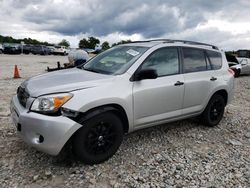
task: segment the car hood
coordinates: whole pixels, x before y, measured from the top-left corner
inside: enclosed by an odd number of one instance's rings
[[[114,76],[110,75],[106,75],[92,72],[76,68],[72,68],[72,69],[61,70],[47,73],[33,77],[27,80],[21,84],[21,87],[24,87],[31,97],[37,97],[46,94],[65,92],[69,92],[75,90],[90,88],[99,86],[100,85],[106,84],[113,80]]]
[[[229,67],[232,68],[241,69],[242,67],[242,65],[241,64],[237,64]]]

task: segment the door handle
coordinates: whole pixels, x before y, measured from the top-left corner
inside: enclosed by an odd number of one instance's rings
[[[212,77],[211,76],[210,81],[214,81],[218,79],[216,77]]]
[[[184,84],[184,82],[177,81],[174,85],[175,86],[185,85]]]

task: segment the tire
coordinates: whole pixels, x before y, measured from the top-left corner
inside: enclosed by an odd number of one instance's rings
[[[224,113],[225,106],[225,102],[224,98],[220,95],[218,94],[214,94],[216,95],[213,95],[205,109],[201,116],[201,122],[207,126],[213,127],[217,125],[218,125],[222,118]]]
[[[237,69],[237,75],[234,77],[240,77],[241,69]]]
[[[73,140],[72,145],[73,152],[79,160],[86,164],[97,164],[107,160],[115,154],[122,142],[123,138],[123,129],[122,122],[118,116],[111,112],[105,112],[94,117],[84,122],[82,122],[83,126],[77,132],[74,136]]]

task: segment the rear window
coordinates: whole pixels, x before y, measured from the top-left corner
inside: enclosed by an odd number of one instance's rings
[[[216,70],[220,69],[222,66],[222,58],[221,53],[216,52],[212,51],[206,51],[211,63],[213,69]]]
[[[183,48],[184,67],[184,72],[187,73],[195,72],[206,71],[207,69],[207,63],[205,59],[205,55],[203,50],[191,48]]]

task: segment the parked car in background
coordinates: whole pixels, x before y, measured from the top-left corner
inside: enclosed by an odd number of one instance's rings
[[[250,59],[248,58],[237,58],[238,61],[240,65],[240,75],[249,74],[250,74]]]
[[[51,52],[50,48],[47,47],[43,45],[35,45],[37,46],[33,46],[31,49],[31,53],[35,55],[37,54],[42,55],[50,55],[51,53]]]
[[[95,47],[95,49],[94,54],[98,54],[99,53],[102,51],[102,48],[100,44],[97,44]]]
[[[4,43],[3,45],[4,51],[2,51],[6,54],[21,54],[21,46],[20,44],[12,43]]]
[[[54,49],[53,54],[56,55],[68,55],[69,51],[69,49],[67,47],[63,46],[54,46]]]
[[[94,49],[88,48],[83,48],[83,50],[90,54],[97,54],[101,52],[102,50],[101,46],[97,44]]]
[[[46,47],[50,49],[50,54],[54,54],[55,48],[54,46],[48,46]]]
[[[24,44],[26,45],[23,45],[23,54],[30,54],[32,51],[33,45],[28,44]]]
[[[4,50],[3,46],[4,45],[0,44],[0,54],[2,54]]]
[[[134,42],[116,46],[92,58],[84,65],[75,68],[52,72],[26,80],[18,87],[17,94],[12,99],[10,106],[11,116],[18,133],[25,142],[41,151],[57,156],[66,143],[70,144],[73,152],[79,159],[88,164],[97,164],[109,159],[118,149],[123,139],[124,134],[148,127],[169,122],[198,116],[202,123],[208,126],[217,126],[223,117],[225,107],[233,97],[234,82],[233,71],[229,68],[224,53],[215,46],[198,42],[175,40],[162,40],[157,40]]]
[[[246,74],[250,74],[250,59],[248,58],[241,57],[237,57],[233,55],[229,54],[226,54],[226,56],[229,66],[235,73],[235,77],[239,77],[241,75]],[[243,53],[241,54],[242,56],[247,54],[248,53]]]
[[[235,77],[239,77],[240,75],[241,69],[241,65],[236,57],[237,56],[235,56],[231,54],[226,53],[226,55],[225,53],[226,57],[229,67],[234,71],[234,75]]]

